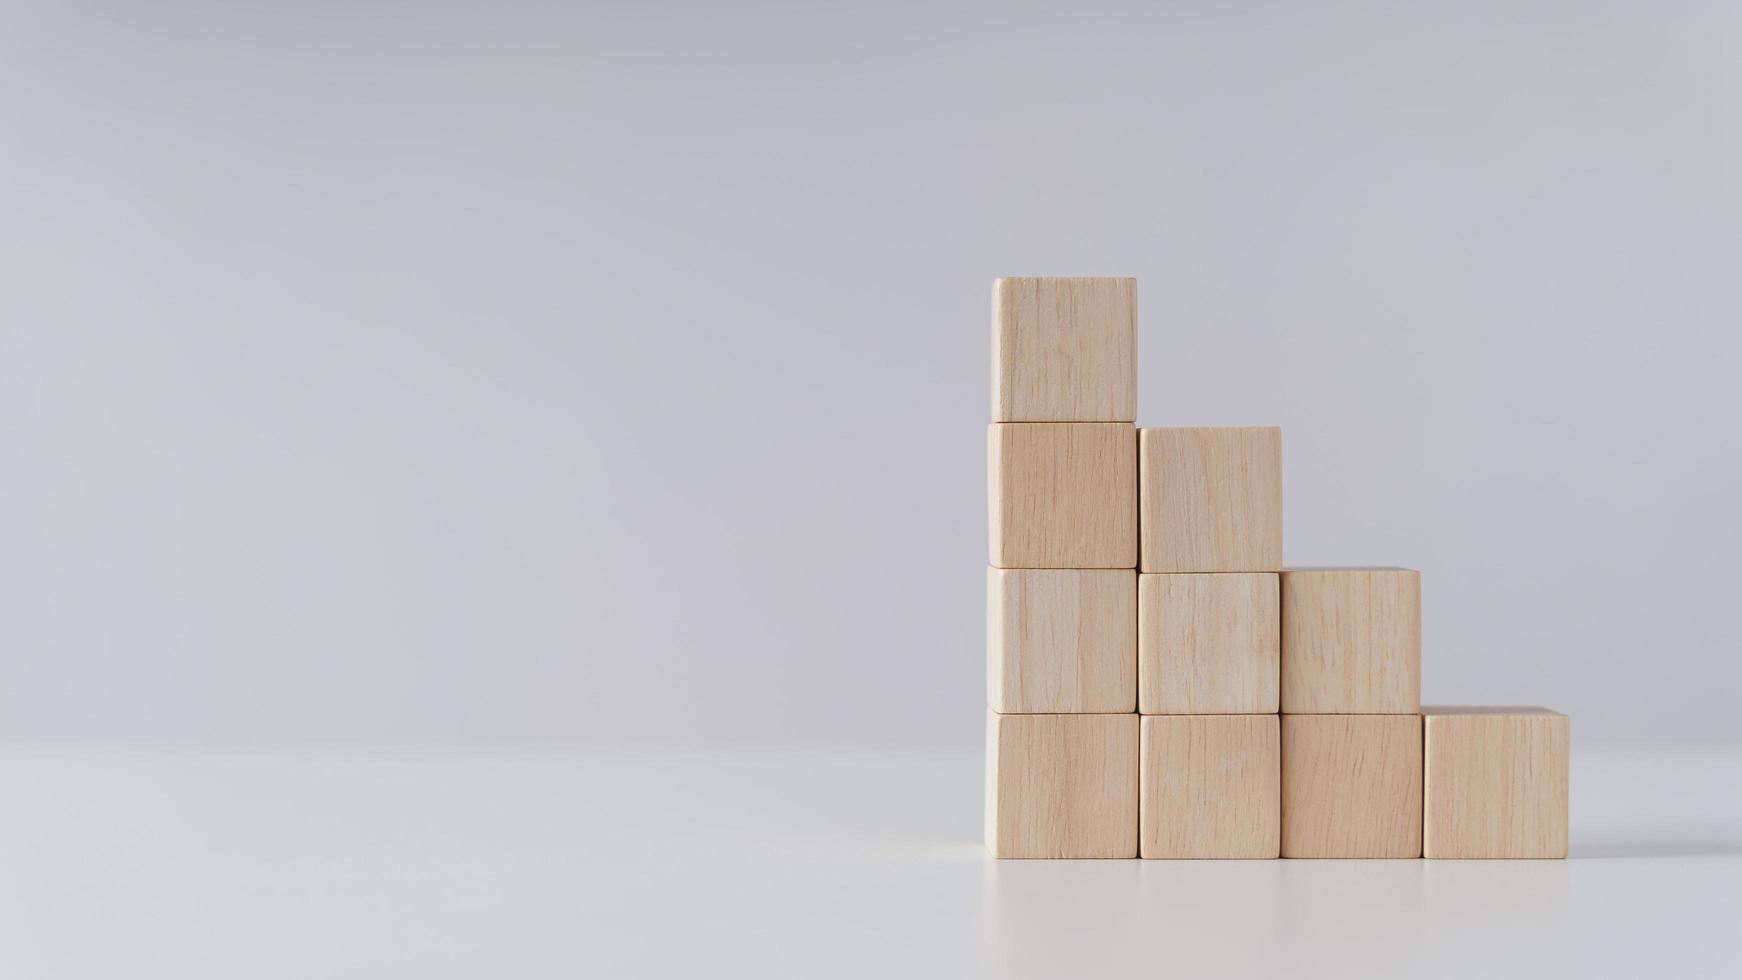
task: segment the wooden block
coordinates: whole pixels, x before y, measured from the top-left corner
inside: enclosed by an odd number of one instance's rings
[[[986,841],[995,858],[1134,858],[1137,853],[1138,801],[1138,716],[1134,714],[988,714]]]
[[[1141,571],[1148,573],[1278,571],[1282,566],[1282,510],[1280,428],[1147,428],[1140,430]]]
[[[1280,855],[1280,744],[1278,715],[1190,715],[1146,716],[1141,719],[1140,855],[1144,858],[1218,858],[1273,859]]]
[[[1041,421],[1135,421],[1136,400],[1136,283],[1131,278],[1002,278],[995,281],[993,293],[993,420],[1008,422]]]
[[[995,423],[989,427],[989,494],[991,565],[1004,568],[1134,568],[1136,560],[1135,428],[1127,423]]]
[[[1143,574],[1138,577],[1138,675],[1140,712],[1146,715],[1276,713],[1279,705],[1279,577],[1273,573],[1212,573],[1208,574]]]
[[[1137,575],[1129,569],[991,569],[988,578],[988,690],[990,707],[1001,713],[1129,713],[1136,709]]]
[[[1563,858],[1567,857],[1569,720],[1566,715],[1535,707],[1427,707],[1422,710],[1425,725],[1424,856],[1428,858]]]
[[[1420,715],[1284,715],[1282,719],[1282,856],[1290,858],[1416,858],[1422,854],[1422,728]]]
[[[1281,710],[1285,713],[1412,714],[1420,710],[1420,583],[1417,571],[1394,568],[1286,569],[1281,576],[1282,624]]]

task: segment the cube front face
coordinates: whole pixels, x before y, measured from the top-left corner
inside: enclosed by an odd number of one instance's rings
[[[1134,568],[1137,557],[1135,428],[1127,423],[994,423],[989,430],[990,564],[1002,568]]]
[[[989,705],[1000,713],[1127,713],[1136,710],[1136,574],[1133,569],[992,569],[988,578],[988,611]]]
[[[1134,714],[1000,714],[988,712],[986,842],[995,858],[1134,858],[1137,854],[1138,802],[1138,717]]]
[[[1129,278],[1001,278],[994,282],[993,313],[994,325],[993,420],[1003,422],[1096,421],[1134,422],[1136,403],[1136,282]]]
[[[1138,576],[1138,670],[1139,710],[1144,714],[1264,714],[1278,711],[1280,621],[1278,576],[1273,573],[1218,573],[1214,574],[1145,574]]]
[[[1196,858],[1273,859],[1280,855],[1280,735],[1277,715],[1178,715],[1142,717],[1140,855],[1144,858]]]
[[[1420,711],[1420,573],[1404,569],[1301,569],[1282,572],[1281,711],[1290,714],[1412,714]]]
[[[1282,567],[1282,512],[1280,429],[1272,428],[1147,428],[1140,430],[1141,571],[1148,573],[1233,572],[1276,572]]]
[[[1559,859],[1567,856],[1569,723],[1567,716],[1543,709],[1428,708],[1423,710],[1425,729],[1424,856],[1428,858]]]
[[[1286,715],[1282,715],[1282,856],[1290,858],[1416,858],[1422,855],[1423,806],[1422,720],[1420,715]]]

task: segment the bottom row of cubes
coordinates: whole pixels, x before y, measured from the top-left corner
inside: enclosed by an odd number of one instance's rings
[[[987,846],[1000,858],[1559,858],[1566,856],[1568,727],[1566,716],[1536,708],[1427,708],[1419,715],[1263,715],[989,714],[986,822]]]

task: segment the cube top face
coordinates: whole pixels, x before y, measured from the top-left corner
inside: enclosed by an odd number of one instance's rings
[[[1130,713],[1136,705],[1136,571],[1121,569],[992,569],[988,573],[988,694],[990,707],[1001,713]]]
[[[990,565],[1003,568],[1134,568],[1136,561],[1136,430],[1128,423],[995,423],[989,427]]]
[[[1281,574],[1281,711],[1296,714],[1412,714],[1420,711],[1420,579],[1417,571],[1391,568],[1347,568],[1339,569],[1286,569]]]
[[[1000,714],[988,712],[986,842],[994,857],[1071,859],[1132,858],[1137,855],[1138,805],[1138,717],[1134,714]]]
[[[1138,673],[1139,711],[1147,715],[1275,713],[1278,709],[1280,620],[1278,576],[1274,573],[1207,573],[1203,574],[1146,574],[1138,576]]]
[[[1541,706],[1449,706],[1436,705],[1422,707],[1421,712],[1424,716],[1469,715],[1496,716],[1494,715],[1529,717],[1537,716],[1568,717],[1563,714]]]
[[[1541,708],[1423,708],[1425,731],[1424,856],[1428,858],[1559,859],[1567,855],[1569,724],[1567,716]]]
[[[1193,858],[1274,859],[1280,854],[1280,735],[1277,715],[1180,715],[1142,717],[1140,856],[1144,858]]]
[[[1272,428],[1141,428],[1140,449],[1141,571],[1148,573],[1214,572],[1275,572],[1282,568],[1282,507],[1280,429]]]
[[[1002,278],[995,281],[993,291],[993,420],[1004,422],[1087,421],[1135,421],[1136,400],[1136,281],[1130,278]]]
[[[1423,808],[1422,803],[1423,769],[1422,719],[1420,715],[1286,715],[1282,715],[1282,856],[1294,858],[1416,858],[1422,855]]]

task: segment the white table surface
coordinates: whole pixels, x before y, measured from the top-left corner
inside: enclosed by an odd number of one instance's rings
[[[1742,747],[1587,747],[1574,740],[1572,859],[1564,862],[992,862],[980,848],[981,766],[979,751],[620,753],[554,748],[209,747],[166,745],[16,745],[0,748],[0,978],[633,977],[1616,976],[1742,977]]]

